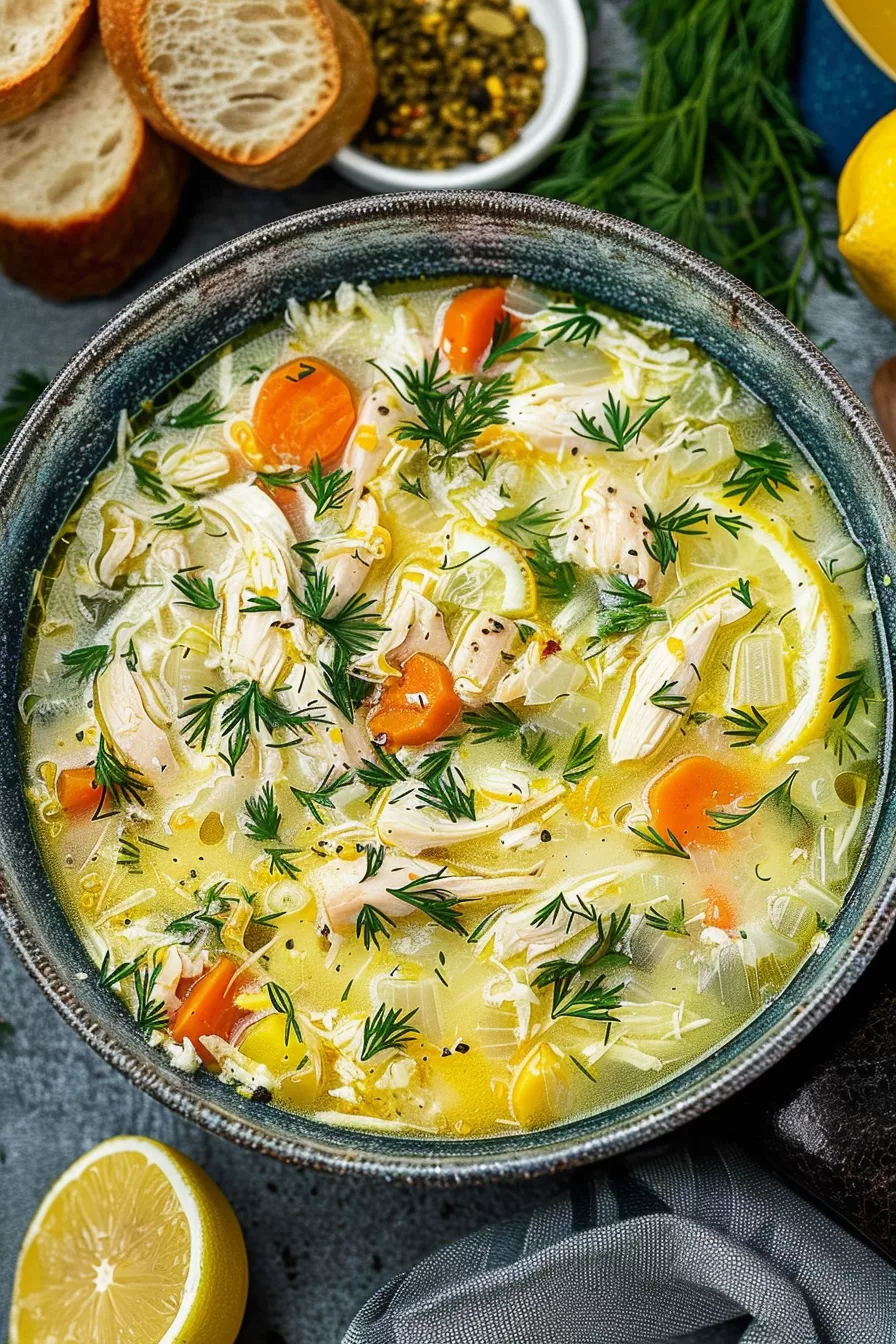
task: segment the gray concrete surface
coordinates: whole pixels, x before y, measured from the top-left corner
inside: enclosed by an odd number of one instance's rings
[[[444,1242],[550,1195],[563,1186],[565,1177],[524,1184],[443,1192],[337,1178],[283,1168],[272,1160],[243,1152],[174,1117],[106,1066],[59,1019],[0,938],[0,1014],[14,1024],[14,1034],[0,1049],[0,1322],[6,1318],[16,1249],[37,1203],[51,1181],[84,1150],[112,1134],[145,1133],[182,1149],[204,1165],[234,1204],[247,1236],[252,1270],[251,1302],[240,1344],[336,1344],[345,1325],[366,1297],[380,1284]],[[300,189],[280,195],[242,190],[196,169],[179,224],[157,258],[124,291],[106,299],[61,307],[0,280],[0,393],[20,367],[44,368],[51,374],[110,315],[152,281],[214,245],[262,223],[353,193],[340,179],[325,171]],[[818,338],[835,338],[829,355],[864,398],[875,366],[896,350],[896,329],[863,300],[821,295],[813,306],[812,317]]]

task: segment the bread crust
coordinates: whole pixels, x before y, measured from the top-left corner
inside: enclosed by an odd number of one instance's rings
[[[0,125],[20,119],[36,110],[60,88],[67,78],[94,23],[93,0],[81,0],[81,5],[73,14],[66,29],[59,34],[56,42],[44,58],[15,79],[0,80]]]
[[[58,223],[0,215],[0,266],[12,279],[51,299],[68,300],[104,294],[114,289],[155,252],[173,220],[188,170],[188,161],[179,149],[159,137],[141,120],[140,145],[117,196],[98,211],[62,219]]]
[[[263,188],[283,189],[297,185],[326,162],[358,133],[368,116],[376,92],[377,76],[367,35],[357,19],[336,0],[306,0],[319,17],[323,40],[332,46],[336,88],[301,134],[274,150],[250,157],[223,154],[199,140],[178,122],[176,111],[166,105],[148,68],[143,21],[152,0],[98,0],[101,35],[109,59],[138,109],[160,135],[182,146],[221,175],[240,184]]]

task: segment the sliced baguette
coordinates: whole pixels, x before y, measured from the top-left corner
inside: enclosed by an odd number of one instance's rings
[[[105,293],[113,289],[154,252],[173,219],[186,173],[186,161],[180,150],[157,137],[139,115],[107,61],[98,36],[87,47],[71,78],[52,99],[28,118],[0,126],[0,265],[11,278],[53,298],[68,299]]]
[[[59,89],[67,77],[93,22],[93,0],[0,0],[0,124],[30,115]]]
[[[229,179],[252,186],[282,188],[297,184],[328,160],[357,133],[366,120],[376,89],[376,74],[367,37],[356,18],[334,0],[100,0],[101,33],[110,58],[138,108],[159,133],[180,144]]]

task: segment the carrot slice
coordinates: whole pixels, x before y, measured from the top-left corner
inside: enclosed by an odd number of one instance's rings
[[[342,450],[355,421],[355,410],[350,387],[335,371],[317,360],[295,359],[273,370],[265,379],[259,391],[253,414],[253,427],[258,446],[269,469],[284,465],[307,467],[316,455],[324,462],[334,457]]]
[[[462,703],[455,690],[452,675],[445,665],[427,654],[416,653],[404,664],[401,675],[386,682],[377,708],[367,724],[374,738],[385,738],[385,749],[394,751],[403,746],[419,746],[435,740],[450,727],[462,710]]]
[[[712,819],[706,814],[712,810],[722,810],[749,791],[749,780],[745,773],[722,761],[699,755],[689,755],[675,762],[654,782],[649,791],[648,800],[652,823],[663,837],[670,831],[684,846],[723,848],[729,841],[729,833],[713,829]]]
[[[477,368],[492,342],[495,325],[504,315],[505,289],[500,287],[466,289],[453,299],[445,315],[441,341],[441,348],[453,372],[468,375]]]
[[[705,893],[708,903],[704,918],[705,925],[728,931],[735,929],[739,922],[737,912],[731,899],[715,887],[709,886]]]
[[[203,1062],[212,1063],[212,1058],[200,1041],[201,1036],[215,1035],[226,1037],[233,1027],[240,1013],[234,1002],[238,989],[238,965],[232,958],[224,956],[191,987],[176,1014],[171,1027],[172,1038],[179,1043],[189,1038]]]
[[[95,771],[92,765],[61,770],[56,781],[56,793],[60,806],[67,812],[94,811],[103,791],[95,782]]]

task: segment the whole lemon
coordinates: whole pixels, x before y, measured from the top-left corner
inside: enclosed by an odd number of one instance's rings
[[[841,175],[838,188],[839,247],[861,287],[875,305],[896,321],[896,110],[883,118],[867,132],[850,157]]]

